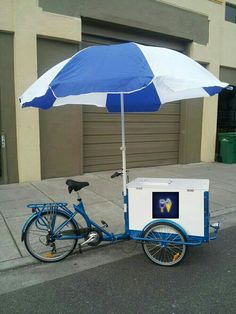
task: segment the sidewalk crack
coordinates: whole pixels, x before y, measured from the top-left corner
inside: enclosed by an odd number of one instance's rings
[[[104,200],[104,202],[109,202],[114,205],[117,206],[122,209],[122,207],[121,207],[117,204],[111,200],[108,199],[102,196],[92,189],[90,188],[87,190],[89,190],[98,196],[102,197]],[[97,201],[96,203],[98,203]]]
[[[0,210],[0,215],[2,218],[8,230],[8,231],[10,234],[14,244],[15,244],[15,248],[16,247],[18,252],[20,255],[20,257],[24,257],[23,256],[17,244],[16,240],[15,240],[10,228],[6,220],[1,211]]]
[[[50,200],[53,202],[55,202],[55,200],[49,196],[44,192],[41,190],[35,185],[31,182],[30,183],[34,188],[40,192]]]

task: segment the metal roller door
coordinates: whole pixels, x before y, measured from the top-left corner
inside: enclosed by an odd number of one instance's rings
[[[127,153],[127,164],[128,168],[174,164],[178,163],[179,151],[180,111],[180,102],[165,105],[158,113],[146,114],[126,114],[126,131]],[[92,106],[83,106],[83,172],[88,172],[117,169],[121,168],[121,153],[120,148],[121,144],[120,115],[116,114],[107,113],[105,109]],[[103,36],[99,36],[99,27],[94,27],[84,24],[83,31],[83,35],[82,48],[98,44],[112,44],[121,42],[127,40],[134,40],[143,43],[168,47],[185,50],[182,46],[174,46],[173,41],[168,45],[166,42],[162,43],[156,42],[145,36],[145,40],[137,40],[137,33],[135,39],[131,38],[133,34],[128,36],[126,32],[122,41],[121,35],[117,36],[116,30],[109,28],[109,37],[105,37],[105,27],[101,28],[101,32]],[[113,38],[111,39],[111,33]]]
[[[126,114],[126,131],[127,153],[127,162],[128,168],[172,164],[178,163],[179,145],[180,103],[171,103],[162,108],[160,112],[151,114]],[[84,168],[84,172],[99,171],[103,170],[118,169],[121,167],[121,154],[120,149],[121,143],[120,120],[119,114],[113,114],[107,113],[105,109],[88,106],[84,106],[83,114]]]

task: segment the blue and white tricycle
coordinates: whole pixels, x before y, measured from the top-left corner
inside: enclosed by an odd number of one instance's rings
[[[22,238],[29,253],[37,259],[43,262],[58,262],[72,253],[79,241],[79,247],[80,253],[85,246],[95,246],[104,241],[114,242],[122,240],[134,240],[140,242],[147,257],[156,264],[163,266],[174,266],[184,258],[188,246],[199,245],[215,238],[219,229],[219,223],[209,225],[209,180],[190,179],[144,178],[138,178],[128,184],[124,199],[124,213],[125,231],[121,234],[114,234],[108,231],[106,222],[102,221],[98,224],[90,219],[85,210],[79,191],[90,184],[86,182],[80,182],[68,179],[66,182],[69,192],[75,191],[78,195],[78,204],[74,206],[74,210],[70,210],[65,203],[28,204],[32,211],[32,214],[23,226]],[[112,177],[122,175],[122,171],[114,173]],[[76,219],[79,215],[85,223],[81,224],[81,219]],[[214,232],[210,238],[210,226]]]

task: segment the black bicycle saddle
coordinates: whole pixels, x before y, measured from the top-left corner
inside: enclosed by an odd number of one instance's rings
[[[67,186],[68,184],[68,190],[70,194],[73,191],[78,191],[85,187],[89,185],[89,183],[87,182],[80,182],[69,179],[66,182]]]

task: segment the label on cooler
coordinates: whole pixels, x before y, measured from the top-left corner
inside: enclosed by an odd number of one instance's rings
[[[152,195],[153,202],[151,203],[153,204],[152,213],[153,219],[156,218],[178,219],[179,217],[179,192],[153,192]]]

